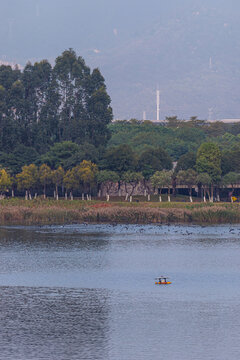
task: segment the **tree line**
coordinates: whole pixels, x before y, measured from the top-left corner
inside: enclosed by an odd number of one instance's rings
[[[25,151],[41,154],[45,153],[54,143],[68,140],[80,144],[89,143],[97,147],[106,145],[110,135],[107,125],[111,122],[112,118],[111,100],[107,92],[104,78],[97,68],[92,71],[85,63],[84,59],[76,54],[73,50],[69,48],[56,58],[54,67],[46,59],[31,65],[29,61],[22,71],[17,67],[13,68],[5,65],[0,66],[0,149],[3,159],[10,153],[14,155],[19,153],[19,147],[25,147]]]
[[[149,182],[161,196],[162,189],[176,189],[176,185],[183,185],[188,187],[191,200],[193,185],[200,184],[204,194],[212,199],[217,193],[220,186],[239,183],[240,166],[240,124],[226,124],[219,122],[210,123],[193,117],[186,121],[174,117],[167,117],[164,124],[156,124],[149,121],[139,121],[135,119],[112,122],[113,115],[110,105],[111,100],[107,92],[105,81],[99,69],[90,69],[85,63],[84,59],[69,48],[56,58],[54,66],[47,59],[33,64],[27,63],[23,70],[4,65],[0,66],[0,158],[1,180],[0,191],[4,192],[12,188],[15,191],[27,191],[27,197],[43,188],[43,195],[55,189],[55,198],[60,188],[76,194],[82,193],[95,194],[100,184],[105,184],[108,196],[114,183],[123,184],[130,197],[140,180],[148,191]],[[60,185],[56,185],[56,180],[53,175],[58,169],[61,176]],[[30,186],[25,177],[35,179]],[[47,175],[43,186],[43,168]],[[90,175],[91,181],[83,177],[83,173]]]
[[[189,192],[190,200],[192,203],[192,189],[196,186],[202,189],[204,202],[207,198],[212,202],[215,194],[219,201],[219,188],[226,186],[232,186],[232,196],[235,184],[240,184],[240,175],[236,172],[231,171],[223,175],[221,165],[222,155],[218,145],[214,143],[208,142],[201,145],[198,150],[196,157],[189,154],[180,160],[174,168],[170,158],[166,152],[160,148],[151,150],[147,149],[137,158],[132,149],[127,145],[121,145],[117,147],[109,149],[100,163],[96,164],[90,160],[83,160],[75,166],[66,168],[66,152],[62,151],[55,152],[53,151],[45,157],[49,164],[43,163],[39,167],[35,164],[31,164],[23,166],[21,171],[14,176],[5,169],[0,169],[0,191],[4,193],[15,190],[25,193],[25,199],[31,199],[34,194],[41,193],[45,199],[46,193],[52,191],[54,198],[59,199],[59,189],[61,189],[61,195],[73,199],[73,194],[82,194],[83,200],[87,194],[88,199],[95,195],[101,185],[105,185],[107,201],[110,199],[111,188],[117,183],[125,186],[126,194],[126,198],[132,200],[132,196],[137,185],[141,182],[144,184],[146,194],[151,192],[149,185],[150,183],[155,193],[159,194],[159,201],[162,201],[162,191],[167,188],[170,202],[170,193],[176,192],[176,185],[187,187]],[[67,142],[62,144],[68,147],[75,144]],[[53,166],[49,166],[52,162]]]

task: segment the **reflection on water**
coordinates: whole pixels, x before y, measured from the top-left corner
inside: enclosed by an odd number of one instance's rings
[[[23,227],[0,228],[0,359],[21,360],[110,359],[140,359],[186,360],[195,359],[238,359],[240,354],[238,335],[240,324],[240,257],[239,226],[198,227],[160,226],[100,226],[73,225],[75,226]],[[154,286],[154,277],[163,274],[171,277],[173,284],[167,287]]]
[[[0,301],[2,330],[0,335],[1,359],[51,359],[55,360],[64,359],[104,359],[108,358],[107,350],[108,336],[109,329],[108,324],[109,308],[107,291],[99,293],[95,290],[83,290],[40,288],[8,287],[2,287]]]

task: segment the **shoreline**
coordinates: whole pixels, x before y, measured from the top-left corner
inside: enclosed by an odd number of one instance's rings
[[[124,202],[106,202],[98,200],[89,202],[80,200],[67,201],[63,200],[56,201],[47,199],[26,200],[17,198],[0,200],[0,225],[51,225],[74,224],[88,223],[89,224],[135,224],[144,225],[151,224],[174,225],[203,225],[226,224],[240,224],[240,208],[239,204],[223,203],[201,203],[173,202],[169,203],[165,202],[161,203],[151,202],[130,203]]]

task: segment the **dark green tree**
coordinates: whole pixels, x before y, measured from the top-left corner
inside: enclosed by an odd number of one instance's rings
[[[203,143],[198,150],[197,154],[196,167],[198,173],[206,173],[210,176],[211,180],[211,201],[213,201],[213,195],[214,185],[218,184],[220,182],[221,176],[221,153],[218,145],[214,143]]]
[[[175,171],[176,173],[180,171],[181,170],[193,169],[195,167],[196,163],[196,154],[191,152],[189,152],[181,156],[177,162],[177,167],[176,165]]]
[[[50,149],[50,150],[41,157],[41,163],[45,163],[53,169],[55,169],[61,166],[65,169],[69,168],[68,167],[69,159],[73,157],[74,155],[78,153],[79,149],[79,145],[76,144],[70,141],[65,141],[61,143],[55,143]]]
[[[148,179],[149,177],[153,175],[154,172],[164,170],[162,169],[171,170],[172,168],[172,161],[170,157],[166,151],[160,147],[159,147],[155,149],[153,148],[149,148],[142,152],[142,153],[139,158],[138,163],[138,169],[144,176],[144,177]]]
[[[134,152],[131,147],[125,144],[111,148],[109,148],[106,152],[105,157],[104,155],[103,166],[104,168],[109,170],[119,172],[117,173],[121,175],[124,172],[131,171],[135,171],[137,164],[136,154]]]

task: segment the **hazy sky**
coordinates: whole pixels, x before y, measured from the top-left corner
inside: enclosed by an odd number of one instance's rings
[[[133,0],[129,1],[93,0],[84,1],[78,0],[11,0],[5,1],[1,0],[0,26],[1,26],[0,38],[1,44],[1,57],[24,61],[29,58],[54,57],[66,48],[72,47],[78,51],[85,54],[93,52],[94,49],[103,51],[122,42],[143,31],[144,27],[148,27],[150,21],[154,21],[159,18],[158,12],[159,8],[159,0],[151,0],[148,5],[144,2]]]
[[[240,117],[239,99],[235,96],[240,90],[237,85],[240,81],[238,72],[240,41],[239,35],[240,31],[239,18],[240,0],[151,0],[147,1],[135,0],[30,0],[0,0],[1,9],[0,16],[0,60],[18,63],[24,66],[28,60],[33,62],[45,58],[52,62],[63,51],[71,47],[84,58],[87,64],[92,67],[99,66],[106,80],[107,87],[112,98],[115,117],[122,118],[136,117],[141,118],[143,111],[147,111],[147,117],[154,118],[156,86],[160,87],[162,116],[177,114],[181,117],[195,115],[207,118],[210,107],[215,117]],[[210,57],[214,72],[208,73]],[[225,103],[229,95],[229,104]]]

